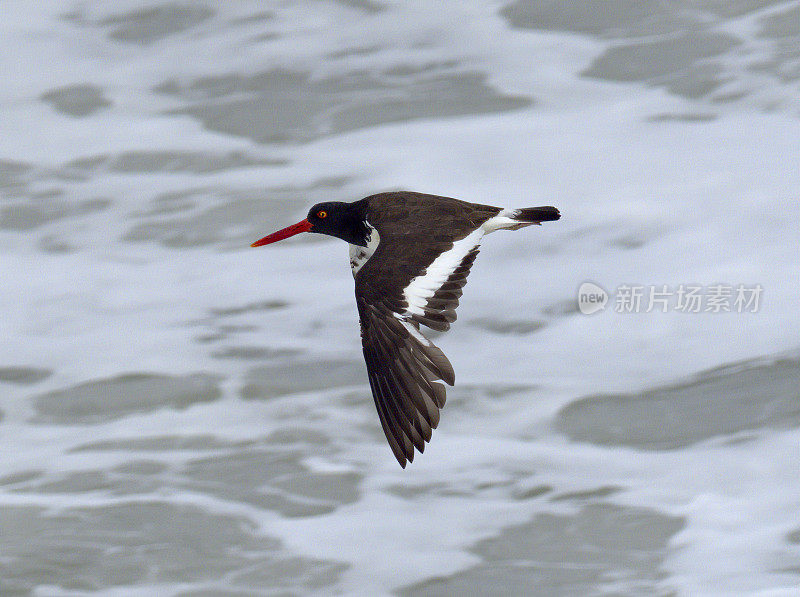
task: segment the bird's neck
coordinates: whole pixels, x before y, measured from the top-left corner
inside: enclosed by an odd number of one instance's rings
[[[328,219],[317,229],[312,229],[312,231],[330,235],[345,241],[352,245],[363,247],[368,245],[372,228],[366,220],[366,215],[361,202],[337,204],[336,212],[328,215]]]
[[[372,227],[367,221],[361,202],[356,202],[347,205],[349,209],[343,219],[339,232],[336,236],[344,240],[352,245],[356,245],[362,247],[367,247],[372,229]]]
[[[363,247],[367,247],[369,243],[372,227],[364,220],[360,218],[353,221],[351,226],[347,229],[348,237],[343,239],[353,245],[357,245]]]

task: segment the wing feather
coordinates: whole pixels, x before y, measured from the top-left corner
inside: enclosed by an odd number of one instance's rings
[[[413,460],[415,449],[422,453],[440,419],[440,410],[446,402],[445,384],[453,385],[455,377],[452,365],[442,351],[420,332],[419,326],[424,325],[435,330],[446,331],[456,319],[456,311],[482,236],[481,224],[498,212],[499,208],[469,204],[447,199],[456,219],[451,230],[444,234],[434,214],[426,215],[414,210],[427,209],[427,200],[421,198],[417,205],[404,195],[404,202],[365,214],[368,220],[378,231],[381,240],[372,257],[364,263],[355,276],[357,302],[361,323],[362,345],[371,388],[383,430],[397,461],[404,467]]]
[[[400,301],[388,301],[367,289],[357,293],[362,332],[362,345],[373,395],[384,433],[397,460],[404,467],[413,460],[415,449],[422,453],[440,419],[440,410],[446,402],[445,386],[441,382],[453,385],[455,377],[452,365],[442,351],[419,331],[419,323],[435,329],[446,330],[455,318],[455,311],[470,267],[478,251],[475,246],[462,260],[447,278],[442,290],[435,291],[425,305],[422,315],[409,314],[404,308],[394,310]]]

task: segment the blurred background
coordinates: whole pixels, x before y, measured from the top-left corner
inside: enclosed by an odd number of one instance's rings
[[[4,0],[0,13],[0,595],[233,596],[310,594],[501,595],[797,595],[800,584],[800,235],[800,2],[763,0],[410,2],[379,0],[221,2]],[[256,251],[249,243],[302,218],[311,204],[404,188],[508,207],[556,205],[563,220],[487,238],[461,303],[458,322],[447,335],[433,337],[454,364],[457,378],[432,443],[403,471],[386,444],[367,384],[346,245],[337,240],[309,234]],[[608,297],[603,310],[584,315],[577,291],[587,281]],[[678,291],[698,286],[702,304],[688,310]],[[759,290],[756,302],[736,303],[738,289]]]

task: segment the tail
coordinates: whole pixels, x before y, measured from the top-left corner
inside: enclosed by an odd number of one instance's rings
[[[538,225],[543,221],[551,221],[560,219],[560,213],[555,207],[547,206],[537,207],[518,209],[504,209],[488,220],[481,226],[486,234],[494,231],[503,229],[508,230],[515,230],[532,225]]]
[[[533,207],[514,210],[513,215],[510,215],[511,219],[527,224],[538,224],[544,221],[553,221],[561,219],[560,213],[557,208],[550,206],[544,206],[540,207]]]

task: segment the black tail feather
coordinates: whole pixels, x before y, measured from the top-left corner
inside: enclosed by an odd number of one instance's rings
[[[561,216],[559,211],[557,208],[550,206],[537,207],[525,208],[517,210],[517,214],[513,216],[513,219],[522,222],[538,222],[559,220]]]

